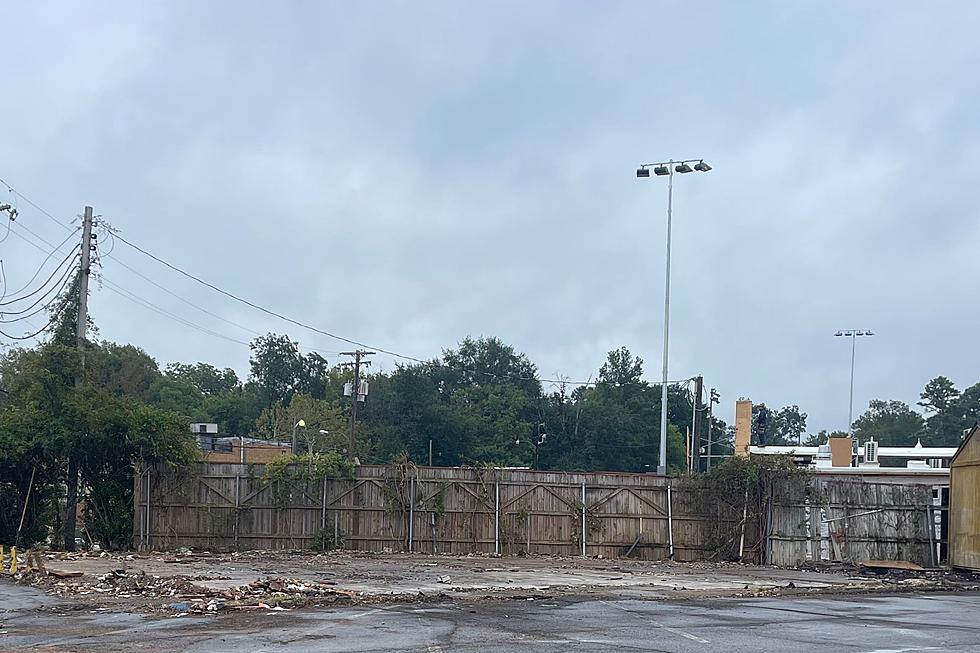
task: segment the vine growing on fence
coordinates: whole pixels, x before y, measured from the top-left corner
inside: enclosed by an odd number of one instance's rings
[[[311,482],[320,482],[325,478],[352,478],[354,474],[354,464],[336,452],[319,453],[281,456],[265,465],[263,480],[267,482],[272,490],[275,503],[284,508],[288,503],[291,493],[290,487],[294,484],[305,484]]]
[[[709,473],[677,481],[678,487],[685,490],[692,512],[702,517],[702,542],[707,560],[737,560],[748,551],[754,551],[762,559],[770,509],[775,498],[803,500],[807,498],[816,500],[811,471],[796,466],[790,456],[771,456],[743,457],[735,456],[712,468]]]

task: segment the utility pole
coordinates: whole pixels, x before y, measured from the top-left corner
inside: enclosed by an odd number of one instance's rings
[[[87,205],[84,209],[81,248],[81,263],[79,273],[79,291],[76,330],[76,344],[79,355],[80,367],[75,379],[76,392],[81,391],[84,375],[86,336],[88,313],[88,294],[91,263],[93,215],[93,208]],[[78,461],[76,455],[70,455],[67,463],[66,494],[66,515],[64,527],[64,549],[74,552],[77,514],[77,497],[79,478]]]
[[[353,382],[350,395],[351,397],[351,412],[348,442],[348,459],[354,460],[356,453],[356,438],[355,440],[357,407],[358,402],[364,400],[365,396],[360,393],[360,368],[362,364],[366,367],[370,365],[370,361],[362,360],[367,357],[376,353],[359,349],[352,352],[340,352],[344,356],[350,356],[354,358],[353,362],[342,363],[341,366],[347,368],[353,368],[354,373]]]

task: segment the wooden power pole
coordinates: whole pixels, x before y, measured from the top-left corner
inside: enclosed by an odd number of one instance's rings
[[[86,336],[88,316],[88,300],[91,265],[93,210],[91,206],[85,206],[83,217],[81,248],[81,263],[79,273],[79,288],[76,330],[76,344],[79,354],[80,367],[75,379],[76,392],[81,390],[84,375]],[[77,497],[79,481],[79,468],[77,455],[71,454],[67,463],[66,486],[66,514],[64,528],[64,548],[68,551],[74,551],[77,515]]]
[[[350,394],[351,400],[351,410],[347,452],[348,459],[354,460],[356,456],[356,427],[357,405],[359,401],[364,401],[365,395],[360,395],[360,368],[363,364],[366,367],[370,365],[370,361],[364,360],[367,356],[374,355],[375,352],[361,350],[357,350],[352,352],[341,352],[341,355],[353,357],[353,361],[340,364],[343,367],[353,369],[353,381]]]

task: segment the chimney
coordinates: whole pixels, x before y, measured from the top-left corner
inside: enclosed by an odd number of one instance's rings
[[[749,446],[751,442],[752,418],[752,404],[751,400],[741,399],[736,402],[736,413],[735,456],[748,456],[749,452]]]
[[[831,463],[833,467],[850,467],[852,462],[853,442],[852,437],[833,437],[829,439],[831,451]]]

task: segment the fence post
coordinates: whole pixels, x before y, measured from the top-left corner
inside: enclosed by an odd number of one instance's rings
[[[668,528],[668,538],[669,552],[668,559],[673,560],[674,554],[673,529],[672,510],[672,493],[671,486],[668,482],[667,489],[667,506]]]
[[[926,520],[926,524],[929,542],[930,555],[929,559],[932,567],[937,567],[937,548],[935,534],[935,522],[934,513],[931,506],[927,504],[925,507]]]
[[[581,517],[581,555],[585,558],[587,549],[586,548],[587,531],[586,522],[586,486],[584,481],[581,485],[581,500],[582,504]]]
[[[327,495],[327,478],[325,474],[322,480],[321,510],[321,525],[320,527],[321,531],[325,531],[326,527],[326,517]]]
[[[414,515],[415,493],[415,483],[416,479],[413,475],[410,479],[410,494],[409,498],[410,502],[409,512],[408,535],[408,548],[410,553],[413,552],[414,544]]]
[[[239,550],[240,518],[240,505],[241,501],[240,478],[240,473],[236,472],[235,479],[235,488],[234,492],[235,508],[234,530],[233,534],[235,550]]]
[[[150,518],[151,496],[151,469],[148,465],[146,468],[146,474],[145,489],[146,495],[144,516],[145,524],[144,550],[150,550],[151,535],[150,534],[150,527],[151,523]]]
[[[138,519],[139,529],[138,541],[136,539],[137,550],[141,551],[145,550],[145,545],[146,535],[145,531],[146,525],[145,510],[145,506],[140,506],[137,491],[145,491],[145,483],[144,481],[145,469],[142,468],[134,482],[134,519]]]
[[[495,553],[499,554],[501,553],[500,532],[500,501],[499,480],[495,484]]]

